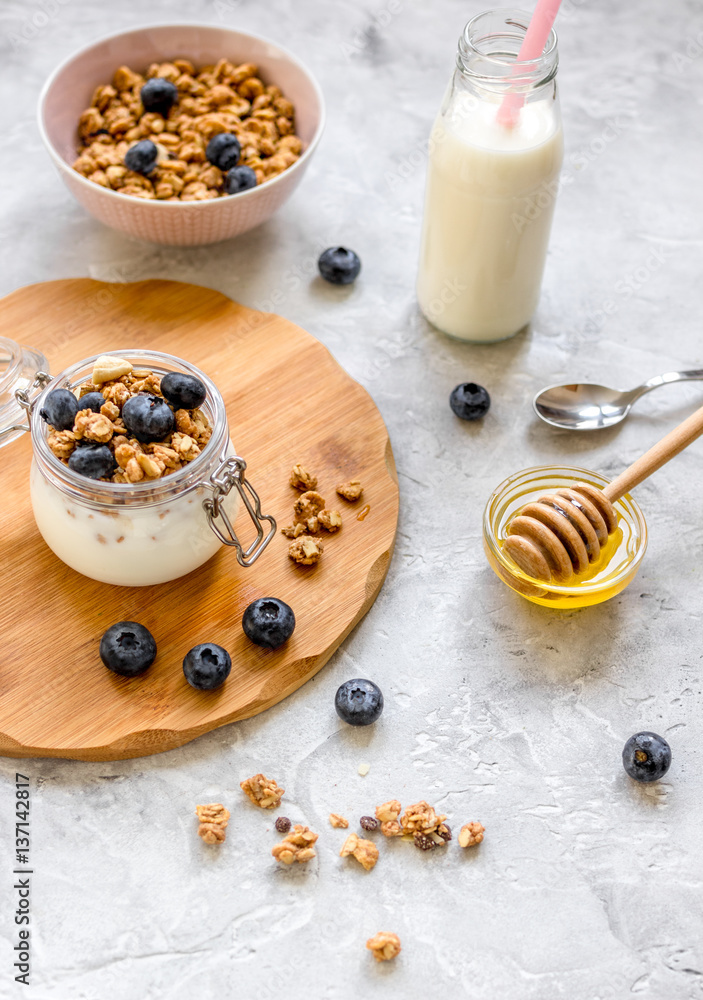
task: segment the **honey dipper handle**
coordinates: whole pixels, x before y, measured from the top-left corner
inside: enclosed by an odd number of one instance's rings
[[[614,502],[639,484],[684,449],[703,433],[703,407],[701,407],[675,428],[637,460],[606,487],[603,492],[610,501]]]

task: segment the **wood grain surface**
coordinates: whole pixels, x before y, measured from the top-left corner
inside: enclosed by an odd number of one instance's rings
[[[45,544],[34,524],[28,489],[31,447],[28,434],[0,450],[0,555],[3,582],[0,597],[0,753],[13,757],[59,757],[94,760],[138,757],[174,748],[215,727],[258,714],[293,692],[318,671],[372,605],[387,573],[396,534],[399,498],[392,452],[384,422],[367,392],[339,367],[325,347],[308,333],[279,316],[252,311],[209,289],[164,280],[113,285],[80,278],[23,287],[0,301],[0,334],[44,351],[53,374],[93,353],[132,348],[159,349],[194,363],[212,378],[224,397],[235,449],[248,461],[248,475],[261,497],[264,512],[274,514],[280,526],[290,523],[296,492],[287,484],[291,466],[299,460],[319,476],[319,490],[344,517],[341,532],[325,536],[325,552],[318,567],[299,567],[287,557],[288,540],[279,533],[253,568],[241,569],[232,550],[224,547],[202,568],[172,583],[142,588],[115,587],[93,581],[66,567]],[[127,680],[109,672],[102,664],[97,651],[103,630],[118,620],[139,620],[152,631],[159,647],[156,661],[144,676]],[[253,599],[276,595],[293,606],[298,623],[294,635],[282,649],[270,652],[250,644],[240,627],[243,610]],[[230,650],[234,668],[221,690],[198,692],[185,682],[181,664],[186,651],[199,642],[215,642]],[[340,480],[361,478],[365,496],[351,505],[333,492]],[[241,510],[235,528],[245,541],[253,536],[253,527]],[[370,507],[364,520],[356,519],[364,504]]]

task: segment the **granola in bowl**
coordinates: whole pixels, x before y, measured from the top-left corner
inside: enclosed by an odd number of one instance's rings
[[[235,64],[222,57],[216,64],[197,68],[185,57],[170,61],[151,64],[143,73],[123,65],[116,70],[110,83],[99,84],[78,122],[78,147],[73,169],[97,185],[137,198],[165,201],[203,201],[237,193],[276,178],[299,159],[304,145],[295,131],[295,108],[277,86],[261,80],[255,63]],[[216,138],[229,136],[229,144]]]

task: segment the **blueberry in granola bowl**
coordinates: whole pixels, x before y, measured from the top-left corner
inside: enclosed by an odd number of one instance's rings
[[[252,642],[260,646],[272,649],[276,649],[285,643],[293,633],[295,626],[295,616],[291,606],[276,598],[261,598],[249,604],[244,613],[242,621],[242,626],[245,633]]]
[[[89,409],[98,414],[106,401],[101,392],[93,391],[81,396],[79,400],[79,410]]]
[[[341,685],[335,694],[335,708],[338,715],[343,721],[353,726],[365,726],[374,723],[380,716],[383,710],[384,702],[383,695],[379,687],[369,680],[357,678],[348,681]]]
[[[166,374],[161,378],[160,390],[167,401],[176,409],[195,409],[201,406],[206,397],[206,388],[201,380],[190,375],[173,371]]]
[[[42,419],[59,431],[68,429],[72,427],[76,416],[79,410],[79,406],[75,396],[68,389],[57,389],[51,391],[46,397],[43,405],[39,412]]]
[[[254,188],[257,184],[256,175],[252,169],[245,165],[234,167],[227,172],[225,179],[225,190],[227,194],[232,195]]]
[[[155,77],[148,80],[142,87],[140,93],[141,102],[146,112],[156,112],[165,116],[178,99],[178,89],[175,84],[168,80],[159,77]]]
[[[217,134],[210,139],[206,148],[206,156],[209,162],[224,172],[228,171],[238,164],[241,152],[241,145],[235,134],[226,132]]]
[[[232,663],[229,653],[222,647],[216,644],[206,643],[194,646],[186,655],[183,661],[183,672],[188,683],[193,687],[200,690],[212,690],[223,684],[231,671]]]
[[[124,159],[125,165],[129,170],[146,176],[152,172],[156,166],[158,155],[158,149],[154,142],[145,138],[132,146],[126,151]]]
[[[127,399],[122,408],[122,418],[127,429],[139,442],[145,443],[161,441],[175,429],[175,417],[165,399],[151,394],[138,394]]]
[[[157,647],[154,637],[148,629],[139,623],[131,621],[121,621],[109,627],[102,636],[99,649],[101,659],[105,666],[113,672],[126,677],[133,677],[142,673],[150,667],[156,657]]]
[[[111,474],[115,466],[114,457],[108,445],[82,442],[73,451],[68,460],[68,465],[71,470],[89,478],[97,480],[105,478]]]

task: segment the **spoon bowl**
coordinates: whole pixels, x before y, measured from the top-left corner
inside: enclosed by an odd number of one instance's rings
[[[673,382],[703,379],[703,369],[668,373],[654,377],[632,390],[620,390],[593,383],[575,383],[552,385],[540,391],[533,399],[533,407],[537,416],[550,425],[562,429],[582,431],[604,429],[618,424],[628,415],[633,404],[640,396],[659,386]]]

